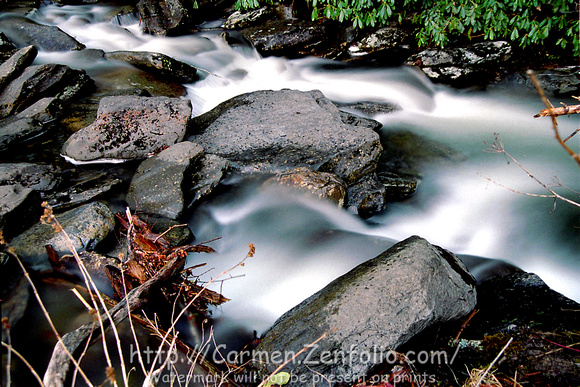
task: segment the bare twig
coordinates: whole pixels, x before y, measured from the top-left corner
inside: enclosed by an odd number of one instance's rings
[[[14,353],[25,365],[31,372],[35,378],[38,382],[40,386],[44,387],[44,384],[42,380],[31,364],[26,360],[22,354],[21,354],[9,344],[2,342],[1,341],[2,346],[4,346],[7,350],[9,354]],[[10,385],[10,381],[9,377],[10,373],[10,369],[7,369],[7,385],[8,387]],[[7,367],[9,367],[10,363],[8,361]]]
[[[494,365],[499,359],[513,340],[513,336],[502,349],[498,354],[496,357],[481,376],[478,381],[475,387],[479,387],[481,383],[485,377],[489,372]]]
[[[508,157],[512,161],[526,173],[529,177],[535,181],[545,189],[552,194],[550,195],[532,194],[518,191],[501,184],[491,179],[487,178],[490,181],[497,185],[505,188],[515,193],[522,194],[528,196],[548,198],[553,198],[555,202],[558,199],[575,206],[580,207],[580,203],[569,199],[559,194],[547,185],[538,179],[510,154],[506,150],[503,144],[499,138],[497,133],[493,144],[486,149],[487,152],[496,153],[502,153]]]
[[[561,137],[558,129],[557,116],[556,114],[546,114],[546,116],[550,116],[552,120],[552,124],[556,139],[559,143],[572,157],[580,166],[580,154],[575,152],[563,141]],[[548,109],[546,110],[554,111],[554,109],[563,109],[561,108],[555,108],[549,101],[546,97],[544,92],[542,88],[534,74],[530,69],[527,73],[537,90],[541,98]],[[537,116],[541,116],[541,114]]]

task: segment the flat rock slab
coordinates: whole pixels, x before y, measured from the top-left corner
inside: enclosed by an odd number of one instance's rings
[[[428,327],[464,316],[472,311],[476,304],[475,281],[460,260],[451,253],[415,236],[395,245],[377,257],[356,267],[286,313],[265,333],[253,354],[254,363],[266,377],[285,360],[289,354],[296,353],[326,333],[326,337],[311,348],[304,355],[289,363],[284,370],[293,376],[289,385],[296,386],[310,385],[323,386],[346,384],[350,385],[366,375],[372,367],[385,362],[390,350],[395,349]]]
[[[63,145],[62,154],[72,162],[94,162],[116,160],[122,161],[136,159],[143,159],[165,147],[170,146],[182,140],[186,132],[192,109],[190,100],[185,99],[161,97],[117,96],[104,98],[100,101],[96,120],[90,125],[74,133]]]
[[[319,171],[335,173],[348,184],[353,183],[376,169],[378,158],[382,149],[378,134],[367,127],[347,124],[342,121],[340,111],[319,91],[304,92],[293,90],[281,90],[279,91],[259,91],[238,96],[226,101],[207,113],[192,120],[192,135],[189,139],[203,146],[207,153],[219,155],[231,161],[233,166],[244,172],[264,172],[277,173],[296,167],[305,166]]]
[[[19,50],[14,54],[10,58],[0,65],[0,90],[2,90],[9,81],[16,77],[28,66],[35,60],[38,51],[35,46],[29,46]]]

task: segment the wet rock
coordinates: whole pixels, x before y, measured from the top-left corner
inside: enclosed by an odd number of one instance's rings
[[[293,167],[304,166],[324,172],[335,173],[348,184],[353,183],[374,170],[381,147],[378,140],[378,134],[369,129],[344,124],[337,108],[317,90],[309,93],[291,90],[259,91],[235,97],[219,105],[211,111],[193,120],[191,140],[203,146],[207,153],[216,154],[229,160],[234,167],[244,172],[263,172],[278,173]]]
[[[402,109],[398,106],[390,103],[382,103],[370,101],[360,101],[360,102],[349,104],[342,104],[336,105],[342,110],[357,112],[354,114],[351,113],[352,116],[356,117],[361,115],[361,113],[368,117],[371,117],[380,114],[384,114],[393,112]],[[375,130],[380,129],[383,125],[376,121],[379,125]]]
[[[169,0],[165,1],[145,0],[141,0],[135,5],[140,15],[143,26],[145,32],[154,35],[177,35],[187,32],[191,27],[192,22],[193,2],[186,0]]]
[[[40,194],[32,189],[24,187],[18,184],[4,185],[0,186],[0,227],[5,238],[9,240],[25,229],[30,226],[38,219],[42,213]]]
[[[377,175],[378,179],[385,189],[386,191],[386,201],[397,201],[408,197],[415,193],[416,190],[419,183],[417,178],[406,176],[400,176],[396,174],[387,172],[378,172]]]
[[[59,191],[44,198],[51,207],[59,211],[85,203],[96,199],[124,183],[124,180],[111,171],[102,171],[82,170],[68,177],[66,187],[59,187]]]
[[[240,32],[262,55],[275,55],[294,56],[307,47],[324,39],[326,31],[324,25],[317,22],[298,20],[272,20],[257,26],[244,29]]]
[[[42,25],[31,20],[23,16],[11,15],[5,15],[0,18],[0,30],[13,42],[20,47],[34,45],[38,50],[45,51],[59,51],[82,50],[85,46],[69,35],[55,26]]]
[[[406,57],[410,54],[409,41],[409,32],[399,27],[384,27],[372,32],[350,45],[348,49],[348,60],[372,59],[380,58],[381,62],[391,65],[400,65]]]
[[[60,171],[55,167],[51,165],[27,163],[0,163],[0,186],[4,185],[19,184],[25,187],[40,191],[48,191],[53,189],[58,185],[61,180],[60,175]]]
[[[415,236],[397,244],[377,257],[356,267],[286,313],[264,334],[254,353],[254,365],[267,375],[278,366],[276,359],[272,358],[269,364],[260,362],[266,355],[281,354],[282,362],[288,353],[296,353],[327,332],[327,336],[307,351],[306,357],[298,358],[298,362],[290,362],[285,368],[299,383],[291,381],[289,386],[309,385],[328,386],[329,382],[317,376],[322,375],[330,380],[330,385],[339,385],[341,381],[349,385],[366,375],[372,367],[385,361],[387,354],[426,328],[464,316],[474,309],[476,301],[475,281],[458,259],[451,253]]]
[[[535,75],[545,92],[556,95],[576,95],[580,86],[580,66],[567,66],[555,68],[549,70],[535,71]],[[499,83],[501,85],[512,85],[517,84],[524,85],[534,90],[536,90],[529,76],[525,73],[519,73],[508,76]]]
[[[74,247],[78,251],[92,250],[114,229],[115,221],[114,216],[107,206],[99,202],[93,202],[55,216],[70,238]],[[51,268],[47,256],[45,245],[51,245],[59,255],[70,254],[69,246],[63,234],[55,231],[52,226],[38,223],[14,238],[11,243],[17,254],[26,266],[33,270],[46,270]]]
[[[6,87],[0,94],[0,119],[21,112],[43,98],[48,97],[57,97],[60,102],[64,103],[90,90],[94,87],[94,83],[84,70],[75,70],[65,65],[51,64],[37,65],[26,68],[20,76],[9,83]]]
[[[358,215],[362,218],[365,219],[369,218],[385,209],[387,203],[386,198],[387,193],[385,187],[377,179],[374,173],[373,175],[366,179],[362,179],[348,188],[348,210]]]
[[[105,97],[100,101],[96,120],[90,125],[74,133],[65,143],[62,150],[64,156],[76,162],[104,161],[113,159],[120,160],[142,159],[166,146],[171,145],[182,140],[185,134],[192,110],[190,100],[162,97],[117,96],[119,97]]]
[[[140,213],[152,214],[173,219],[178,219],[183,215],[188,203],[183,189],[184,181],[191,174],[191,169],[195,163],[203,154],[203,149],[200,145],[185,141],[174,145],[154,156],[142,162],[135,173],[127,194],[127,201],[131,208]]]
[[[504,41],[493,41],[491,42],[483,42],[461,47],[453,47],[441,49],[430,49],[422,51],[408,58],[406,63],[420,67],[427,76],[435,82],[444,83],[461,86],[463,83],[467,85],[473,83],[477,77],[483,77],[478,82],[485,82],[495,77],[493,70],[503,63],[508,60],[511,55],[512,51],[510,44]]]
[[[45,129],[42,123],[32,118],[14,116],[6,118],[0,120],[0,152],[4,152],[15,146],[13,144],[21,144],[44,133]]]
[[[142,70],[171,81],[179,83],[190,83],[195,81],[198,77],[196,73],[197,69],[189,64],[182,62],[163,54],[150,52],[119,51],[115,51],[104,54],[107,60],[117,60],[126,62]]]
[[[13,79],[20,75],[25,68],[32,64],[37,54],[37,49],[33,46],[29,46],[19,50],[6,61],[0,65],[0,91]]]
[[[205,154],[200,160],[197,167],[197,171],[193,174],[190,191],[191,191],[191,199],[189,207],[191,207],[198,202],[212,193],[231,166],[228,160],[212,154]]]
[[[246,28],[265,21],[271,19],[275,14],[274,10],[270,7],[262,7],[262,8],[245,12],[237,11],[231,14],[224,23],[224,28],[229,29],[239,29]]]
[[[339,178],[335,174],[322,172],[317,172],[305,167],[299,167],[288,171],[280,173],[274,177],[267,180],[264,184],[267,186],[271,186],[275,184],[280,184],[296,188],[301,191],[310,193],[321,199],[328,200],[336,204],[340,207],[344,205],[346,194],[346,184]]]

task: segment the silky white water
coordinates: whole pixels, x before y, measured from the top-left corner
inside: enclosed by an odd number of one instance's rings
[[[212,286],[232,300],[214,312],[215,320],[226,319],[244,331],[255,329],[260,333],[284,312],[356,265],[379,254],[394,243],[412,235],[418,235],[457,254],[468,254],[504,260],[537,274],[554,289],[580,302],[580,208],[550,199],[526,196],[511,191],[536,194],[548,194],[519,167],[502,155],[484,151],[498,133],[508,152],[542,182],[553,185],[556,178],[573,190],[580,191],[580,169],[555,141],[550,119],[532,117],[544,107],[534,91],[514,86],[491,87],[486,91],[459,91],[433,84],[415,68],[358,68],[315,58],[292,60],[274,57],[263,58],[244,41],[230,47],[221,36],[219,30],[172,38],[143,35],[136,20],[124,26],[106,21],[115,9],[101,6],[45,6],[33,16],[36,20],[57,25],[90,48],[161,52],[203,69],[200,81],[185,86],[196,116],[237,94],[264,89],[320,90],[331,100],[342,103],[362,101],[389,102],[399,105],[402,110],[372,117],[384,124],[383,130],[405,129],[448,145],[465,155],[466,161],[451,165],[436,165],[427,169],[415,195],[410,199],[389,205],[385,211],[366,222],[344,210],[291,192],[264,190],[250,184],[227,183],[235,187],[226,195],[202,206],[195,213],[190,224],[199,241],[223,237],[212,245],[219,252],[214,255],[193,256],[192,261],[205,261],[212,269],[202,277],[207,281],[245,258],[248,242],[256,246],[256,254]],[[55,62],[85,69],[98,82],[105,66],[125,66],[117,63],[82,61],[79,53],[40,53],[37,63]],[[565,136],[578,127],[578,116],[558,118],[560,129]],[[578,193],[559,189],[561,193],[579,202]],[[568,144],[575,149],[580,145],[580,135]],[[556,99],[552,103],[574,104],[574,100]]]

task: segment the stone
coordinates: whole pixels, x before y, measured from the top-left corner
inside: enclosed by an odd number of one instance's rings
[[[269,179],[264,183],[266,186],[281,185],[289,186],[297,189],[303,192],[309,193],[321,199],[330,201],[334,203],[339,207],[343,206],[345,201],[347,189],[346,184],[335,174],[323,172],[317,172],[305,167],[300,167],[284,172],[278,174],[274,177]]]
[[[238,96],[226,101],[207,113],[193,119],[189,139],[203,146],[206,153],[218,155],[229,160],[233,167],[243,172],[261,172],[276,173],[300,166],[309,167],[315,170],[334,173],[348,184],[353,183],[372,172],[376,167],[377,158],[382,150],[378,134],[368,128],[345,124],[342,120],[340,112],[320,91],[304,92],[293,90],[281,90],[279,91],[259,91]]]
[[[240,32],[262,55],[274,55],[295,56],[308,46],[323,40],[326,32],[324,25],[318,22],[298,20],[271,20],[262,24],[244,29]]]
[[[49,191],[55,188],[61,181],[60,172],[54,165],[45,164],[23,163],[0,163],[0,185],[8,185],[19,184],[25,187],[40,191]]]
[[[19,113],[32,105],[41,99],[47,97],[58,97],[60,102],[65,103],[78,96],[90,90],[94,87],[94,83],[84,70],[75,70],[65,65],[51,64],[36,65],[26,68],[19,77],[10,82],[0,94],[0,118]]]
[[[198,79],[196,68],[190,65],[163,54],[151,52],[117,51],[105,53],[105,59],[123,61],[129,63],[137,68],[150,73],[159,77],[173,82],[182,83],[192,83]]]
[[[126,199],[130,207],[138,213],[146,213],[173,219],[181,218],[188,205],[183,186],[184,180],[188,177],[195,162],[203,155],[204,151],[200,145],[186,141],[174,145],[154,156],[142,162],[139,166],[131,182]]]
[[[85,46],[69,35],[55,26],[42,25],[34,21],[23,16],[6,14],[0,18],[0,30],[13,42],[20,47],[34,45],[39,51],[59,51],[82,50]]]
[[[192,109],[190,100],[176,98],[160,97],[117,96],[113,97],[105,97],[100,101],[96,120],[88,126],[74,133],[64,144],[62,150],[63,155],[73,162],[94,162],[115,160],[122,161],[145,158],[166,146],[170,146],[182,140],[186,132]]]
[[[324,334],[324,338],[306,351],[305,355],[285,366],[284,370],[290,373],[292,378],[288,386],[301,386],[305,385],[328,386],[341,385],[338,381],[351,385],[361,377],[365,377],[371,368],[382,363],[391,350],[395,350],[417,334],[430,327],[465,316],[472,311],[476,303],[475,281],[460,260],[451,253],[417,236],[413,236],[395,245],[377,257],[362,264],[337,279],[280,317],[272,327],[265,332],[253,353],[254,366],[267,377],[289,354],[296,353],[312,343]]]
[[[274,16],[274,10],[270,7],[263,7],[258,9],[245,12],[237,11],[233,13],[228,17],[224,23],[224,28],[229,29],[237,29],[246,28],[267,20]]]
[[[9,240],[25,229],[33,224],[35,220],[39,219],[42,212],[40,194],[32,189],[24,187],[18,184],[0,185],[0,227],[5,238]]]
[[[104,240],[115,227],[115,217],[106,205],[99,202],[94,202],[72,209],[61,214],[56,214],[56,218],[69,237],[73,247],[79,252],[87,250],[94,250],[99,243]],[[16,254],[21,258],[25,266],[32,270],[50,270],[51,266],[48,260],[45,245],[51,245],[59,255],[71,254],[69,243],[63,234],[57,231],[50,225],[44,224],[39,222],[12,240],[11,245],[15,250]]]
[[[227,159],[211,154],[205,154],[199,161],[200,165],[197,170],[193,175],[190,189],[191,193],[191,198],[189,206],[190,208],[197,203],[211,194],[220,182],[230,168],[230,163]]]
[[[44,133],[45,129],[42,123],[32,118],[13,116],[4,119],[0,119],[0,152],[5,152],[15,147],[15,144],[21,144]]]
[[[144,31],[152,35],[177,35],[187,32],[191,26],[192,22],[193,2],[185,0],[168,0],[164,1],[146,0],[140,0],[136,6],[143,24]]]
[[[369,218],[385,209],[387,203],[386,198],[387,193],[385,187],[377,179],[376,174],[374,174],[366,179],[362,179],[358,182],[348,187],[348,210],[358,215],[362,218],[365,219]]]
[[[0,91],[13,79],[20,75],[21,72],[33,62],[38,52],[35,46],[28,46],[19,50],[7,60],[0,65]]]

